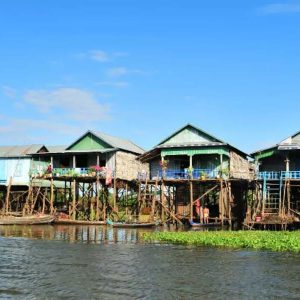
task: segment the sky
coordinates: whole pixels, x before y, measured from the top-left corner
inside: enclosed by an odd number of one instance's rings
[[[287,1],[193,0],[106,0],[62,0],[56,1],[42,0],[0,0],[0,145],[36,143],[50,145],[68,145],[88,130],[94,130],[129,139],[147,150],[184,125],[190,123],[248,153],[277,143],[300,129],[300,0]]]

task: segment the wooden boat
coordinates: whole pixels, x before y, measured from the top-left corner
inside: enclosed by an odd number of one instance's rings
[[[113,222],[112,220],[108,219],[106,220],[107,224],[113,227],[120,228],[146,228],[153,227],[157,225],[158,224],[154,222],[140,223],[135,223],[117,222]]]
[[[34,225],[49,224],[53,222],[54,220],[54,216],[50,215],[34,215],[30,216],[22,216],[18,217],[14,216],[9,216],[1,217],[0,220],[0,225]]]
[[[66,219],[60,218],[58,218],[54,220],[54,224],[60,224],[67,225],[65,224],[74,225],[104,225],[108,224],[104,221],[92,221],[78,220]]]
[[[204,223],[194,222],[190,220],[189,222],[190,226],[195,227],[218,227],[223,225],[219,222],[208,223]]]

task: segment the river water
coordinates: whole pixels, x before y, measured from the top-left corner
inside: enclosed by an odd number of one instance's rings
[[[280,253],[265,251],[227,250],[223,249],[162,244],[147,244],[142,242],[141,236],[146,229],[116,229],[98,226],[46,226],[8,226],[0,227],[0,299],[300,299],[300,254]]]

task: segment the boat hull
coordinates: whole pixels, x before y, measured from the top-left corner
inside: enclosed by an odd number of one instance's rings
[[[208,224],[203,223],[199,223],[191,221],[189,221],[191,227],[219,227],[223,224],[219,223],[206,223]]]
[[[62,219],[55,219],[54,222],[54,224],[58,224],[67,225],[67,224],[72,225],[106,225],[106,222],[104,221],[88,221],[80,220]]]
[[[118,228],[148,228],[153,227],[157,225],[156,223],[128,223],[118,222],[114,222],[110,220],[107,220],[107,224],[113,227]]]
[[[44,215],[42,216],[31,216],[19,217],[15,217],[9,216],[11,217],[6,217],[0,218],[0,225],[34,225],[49,224],[53,222],[54,220],[54,216],[48,215]]]

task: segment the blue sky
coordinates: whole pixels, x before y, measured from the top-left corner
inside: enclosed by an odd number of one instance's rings
[[[93,1],[1,0],[0,5],[0,144],[25,144],[29,143],[58,144],[68,144],[90,128],[130,139],[147,150],[174,131],[187,123],[191,123],[247,152],[275,144],[300,129],[299,117],[300,111],[300,1],[229,1],[217,0],[174,1],[169,0],[133,1],[121,0]]]

